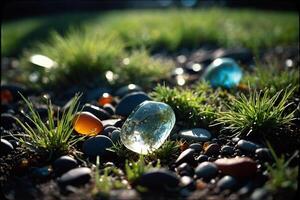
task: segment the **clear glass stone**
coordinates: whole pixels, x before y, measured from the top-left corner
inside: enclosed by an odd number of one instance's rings
[[[242,77],[242,71],[238,65],[233,59],[229,58],[219,58],[215,60],[207,67],[207,68],[203,75],[203,79],[207,81],[209,81],[212,86],[212,87],[216,87],[231,88],[237,85],[240,81]]]
[[[137,153],[142,154],[147,154],[152,152],[159,148],[165,141],[169,135],[175,123],[175,115],[171,107],[164,103],[152,101],[145,101],[137,106],[129,116],[123,125],[121,131],[121,140],[124,145],[129,149]]]

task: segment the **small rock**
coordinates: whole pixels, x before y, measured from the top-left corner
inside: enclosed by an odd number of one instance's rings
[[[242,150],[250,153],[254,153],[255,151],[258,147],[259,146],[254,143],[246,140],[241,140],[237,143],[237,147]]]
[[[143,91],[141,90],[143,89],[139,86],[134,84],[131,84],[124,86],[120,88],[115,92],[115,96],[117,96],[121,98],[128,94],[135,92]]]
[[[83,110],[84,111],[89,112],[96,116],[98,119],[103,120],[110,119],[111,115],[105,110],[97,106],[90,104],[85,104]]]
[[[246,157],[236,157],[234,158],[223,158],[219,159],[214,162],[216,164],[223,174],[229,175],[240,178],[250,177],[255,175],[257,171],[257,166],[255,162],[250,158]]]
[[[9,113],[1,113],[1,127],[2,127],[7,130],[11,129],[12,127],[13,129],[13,124],[16,124],[17,122],[16,118],[11,114]]]
[[[112,200],[139,200],[141,199],[140,195],[135,191],[137,190],[131,189],[117,189],[119,190],[114,190],[110,191],[110,195],[109,199]]]
[[[110,119],[108,120],[102,120],[102,123],[104,127],[109,126],[109,125],[118,127],[117,124],[119,122],[123,120],[119,119]]]
[[[88,112],[84,111],[86,112],[81,112],[77,113],[74,119],[73,126],[75,131],[80,134],[83,135],[89,135],[91,136],[96,135],[102,132],[103,130],[103,125],[101,121],[96,116],[89,112]]]
[[[113,131],[117,129],[117,127],[110,125],[109,125],[105,127],[102,133],[103,134],[101,135],[110,136]]]
[[[61,156],[53,162],[52,166],[55,174],[59,176],[68,171],[76,167],[77,167],[78,164],[76,160],[73,158],[69,156]]]
[[[187,163],[183,163],[181,164],[176,168],[177,172],[180,176],[193,176],[194,174],[194,169]]]
[[[195,175],[196,173],[197,178],[203,178],[208,180],[215,177],[217,175],[218,171],[218,170],[217,166],[213,163],[205,161],[205,162],[200,163],[196,168],[195,171]]]
[[[115,109],[113,105],[109,104],[105,104],[103,107],[103,109],[109,113],[110,115],[114,115],[115,113]]]
[[[250,198],[250,200],[269,200],[273,199],[268,191],[264,188],[259,188],[255,189]]]
[[[119,103],[116,107],[116,111],[115,111],[117,115],[125,116],[129,116],[136,106],[137,106],[143,102],[147,100],[150,100],[149,96],[146,93],[142,92],[135,92],[127,95],[122,98]]]
[[[224,145],[221,149],[221,153],[222,155],[226,155],[230,156],[234,154],[235,152],[233,147],[226,145]]]
[[[1,152],[0,150],[1,156],[3,155],[6,155],[13,151],[14,149],[13,145],[8,141],[5,139],[1,139],[0,148]]]
[[[206,155],[201,155],[199,156],[195,159],[199,162],[197,163],[201,163],[209,160],[207,159],[210,158]]]
[[[230,190],[235,189],[235,186],[236,188],[238,182],[237,182],[236,178],[227,175],[227,176],[222,177],[218,182],[217,185],[221,190],[230,189]]]
[[[199,128],[195,128],[193,129],[183,130],[179,132],[179,136],[184,139],[189,140],[200,142],[202,142],[209,141],[211,138],[211,133],[205,129]]]
[[[179,180],[178,178],[173,172],[166,169],[155,169],[142,175],[139,181],[139,184],[144,187],[155,190],[162,190],[166,189],[171,188],[173,189],[179,185]]]
[[[257,149],[256,149],[255,153],[258,159],[262,160],[263,161],[271,161],[272,159],[272,155],[269,149],[267,148],[259,148]]]
[[[186,188],[190,190],[194,190],[196,186],[195,182],[192,177],[188,176],[182,176],[180,179],[180,186],[184,188]]]
[[[63,174],[58,180],[58,182],[59,186],[64,188],[65,186],[70,185],[75,186],[79,186],[88,183],[91,177],[91,171],[89,168],[85,167],[81,167],[79,168],[73,169]]]
[[[211,156],[214,155],[218,155],[220,151],[220,145],[216,143],[213,143],[204,148],[204,151],[205,155]]]
[[[186,162],[193,165],[195,162],[194,156],[193,155],[195,151],[196,150],[192,149],[188,148],[189,149],[184,150],[179,156],[175,162],[178,165],[182,163]]]
[[[91,157],[100,156],[106,156],[110,155],[110,151],[109,151],[105,149],[109,148],[113,146],[113,144],[112,140],[108,137],[103,135],[99,135],[99,136],[88,138],[83,144],[83,152],[87,155]]]
[[[121,131],[118,129],[114,130],[110,135],[110,137],[114,143],[118,143],[120,140],[120,135]]]
[[[32,175],[36,177],[37,178],[44,178],[49,176],[50,175],[50,171],[48,166],[44,167],[38,168],[33,168],[32,171]]]
[[[201,152],[202,148],[202,145],[198,143],[192,143],[194,144],[190,144],[189,147],[190,149],[194,149],[196,153],[197,152]]]

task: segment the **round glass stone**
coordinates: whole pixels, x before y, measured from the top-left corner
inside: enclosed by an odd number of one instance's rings
[[[242,77],[242,70],[234,60],[230,58],[218,58],[212,62],[207,68],[203,75],[203,79],[209,82],[210,82],[211,86],[214,87],[218,87],[229,88],[227,89],[237,86],[240,81]]]
[[[152,101],[145,101],[138,105],[129,116],[123,125],[121,131],[121,140],[124,145],[129,149],[137,153],[142,154],[147,154],[152,152],[159,148],[165,141],[169,135],[176,121],[174,112],[170,106],[164,103]]]

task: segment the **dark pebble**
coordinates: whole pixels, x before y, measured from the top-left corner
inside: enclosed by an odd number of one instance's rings
[[[111,115],[105,110],[97,106],[89,104],[85,104],[83,110],[84,111],[90,112],[91,113],[95,115],[98,119],[103,120],[110,119]]]
[[[79,168],[73,169],[65,173],[59,178],[58,177],[58,182],[59,186],[64,188],[64,187],[68,185],[77,186],[83,185],[89,182],[91,178],[91,171],[89,168],[85,167],[83,167]]]
[[[231,176],[225,176],[221,178],[217,183],[217,185],[221,190],[230,189],[230,190],[235,189],[238,183],[236,179],[237,178],[235,178]]]
[[[111,155],[111,152],[105,149],[112,147],[113,145],[113,144],[112,140],[108,137],[103,135],[98,135],[100,136],[92,137],[83,142],[83,152],[87,155],[91,157],[100,156],[107,156]]]
[[[211,180],[210,179],[215,177],[217,175],[218,171],[218,170],[217,166],[213,163],[205,161],[205,162],[200,163],[196,168],[195,171],[195,175],[196,173],[197,178],[203,178],[207,180]]]
[[[241,140],[237,143],[237,147],[242,150],[250,153],[254,153],[258,147],[259,146],[254,143],[246,140]]]
[[[125,116],[129,116],[136,106],[137,106],[143,102],[147,100],[150,100],[149,96],[146,93],[142,92],[135,92],[127,95],[122,98],[119,103],[116,107],[116,111],[115,111],[117,115]]]
[[[155,169],[151,171],[144,173],[141,177],[139,181],[139,184],[144,187],[155,190],[162,190],[166,189],[171,188],[173,189],[179,185],[179,180],[177,176],[173,172],[166,169]]]
[[[213,144],[208,145],[205,149],[204,151],[205,155],[210,156],[214,155],[218,155],[220,152],[220,145],[216,143],[211,143]]]
[[[177,172],[180,176],[193,176],[194,174],[194,169],[187,163],[183,163],[181,164],[176,168]]]
[[[143,91],[141,90],[143,89],[139,86],[134,84],[131,84],[124,86],[120,88],[116,91],[114,95],[119,97],[121,98],[128,94],[135,92]]]
[[[101,134],[106,136],[110,136],[113,131],[117,129],[117,127],[111,125],[107,125],[109,126],[106,126]]]
[[[54,161],[52,165],[54,172],[57,176],[59,176],[68,171],[76,167],[77,167],[78,164],[76,160],[73,158],[69,156],[62,156],[60,157]]]
[[[225,146],[222,146],[221,150],[221,154],[223,155],[227,155],[230,156],[234,154],[235,152],[233,147],[227,145],[223,145]]]
[[[199,156],[195,159],[199,162],[197,163],[201,163],[209,160],[207,159],[210,158],[206,155],[201,155]]]
[[[180,179],[180,185],[181,187],[186,188],[190,190],[194,190],[196,187],[196,186],[195,182],[193,178],[189,176],[182,176]]]
[[[1,152],[0,150],[1,156],[6,155],[13,151],[14,149],[13,145],[8,141],[5,139],[1,139],[0,148]]]
[[[113,106],[110,104],[105,104],[103,107],[103,109],[109,113],[110,115],[114,115],[115,114],[115,110],[114,106]]]
[[[198,143],[192,143],[194,144],[190,144],[189,147],[190,149],[194,149],[196,153],[197,152],[201,152],[202,148],[202,145]]]
[[[272,159],[272,155],[269,149],[267,148],[260,148],[256,149],[255,153],[258,159],[262,161],[271,161]]]
[[[270,195],[268,191],[264,188],[258,188],[256,189],[255,189],[250,197],[250,200],[269,200],[273,199]]]
[[[120,137],[121,131],[118,129],[114,130],[110,135],[110,137],[114,143],[116,143],[120,141]]]
[[[9,113],[1,113],[1,125],[4,129],[8,130],[12,128],[13,128],[13,124],[16,124],[17,122],[16,118],[11,114]]]
[[[179,156],[175,162],[178,165],[185,162],[193,165],[195,164],[195,160],[193,155],[195,151],[196,150],[192,149],[188,148],[189,149],[184,150]]]
[[[19,146],[19,142],[17,140],[11,139],[13,140],[9,140],[9,141],[15,149],[17,147]]]

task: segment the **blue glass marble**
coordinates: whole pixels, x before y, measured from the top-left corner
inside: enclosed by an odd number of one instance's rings
[[[152,152],[159,148],[165,141],[169,135],[175,123],[175,115],[171,107],[165,103],[150,101],[145,101],[138,105],[133,111],[122,126],[120,137],[123,144],[129,149],[137,153],[142,154],[147,154]]]
[[[206,69],[206,70],[203,75],[203,79],[207,81],[211,84],[212,87],[220,87],[229,89],[236,86],[240,81],[242,77],[242,71],[238,64],[232,59],[230,58],[216,58]]]

